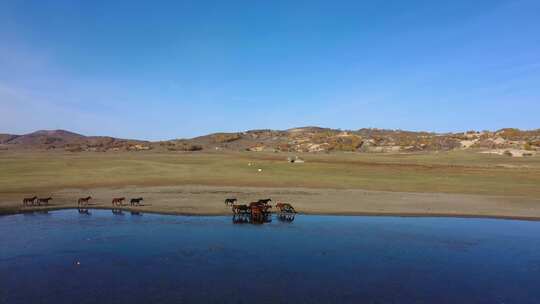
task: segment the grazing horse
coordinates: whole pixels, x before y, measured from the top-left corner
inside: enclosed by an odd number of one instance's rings
[[[23,206],[34,205],[35,201],[37,198],[37,196],[33,196],[35,197],[28,198],[24,198],[23,201]]]
[[[37,201],[38,205],[42,206],[41,205],[41,203],[46,204],[44,205],[48,205],[50,200],[52,200],[52,197],[47,197],[49,198],[38,198]]]
[[[247,205],[233,205],[232,208],[233,213],[236,214],[248,213],[250,209]]]
[[[120,205],[120,207],[125,199],[125,197],[120,197],[118,198],[113,198],[112,203],[113,207],[115,205]]]
[[[292,205],[288,203],[277,203],[275,206],[278,211],[284,213],[282,212],[289,213],[296,213],[296,212]]]
[[[140,205],[140,202],[143,201],[143,198],[141,197],[137,198],[132,198],[130,201],[130,205],[132,205],[132,206],[136,204],[139,205]]]
[[[228,206],[233,206],[236,201],[237,203],[237,199],[235,198],[226,198],[225,201],[225,205]]]
[[[80,198],[78,199],[78,203],[79,207],[81,205],[87,205],[92,198],[93,197],[89,196],[84,198]]]

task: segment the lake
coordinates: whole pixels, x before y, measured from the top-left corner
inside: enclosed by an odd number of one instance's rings
[[[194,302],[217,303],[510,303],[540,303],[540,222],[495,219],[406,217],[335,216],[297,215],[293,221],[280,221],[274,216],[271,222],[258,225],[233,223],[232,216],[181,216],[150,214],[113,213],[109,210],[90,210],[87,215],[71,209],[43,213],[0,216],[0,303],[179,303]]]

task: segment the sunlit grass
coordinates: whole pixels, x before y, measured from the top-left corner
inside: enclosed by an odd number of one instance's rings
[[[286,161],[287,153],[172,153],[138,152],[101,153],[13,152],[0,153],[0,193],[33,191],[39,189],[87,188],[100,186],[109,187],[130,185],[139,186],[177,185],[188,184],[236,186],[335,188],[355,188],[392,191],[466,193],[505,195],[520,195],[540,198],[540,157],[522,158],[488,155],[464,151],[418,154],[366,154],[350,153],[328,154],[308,154],[300,155],[307,161],[302,164],[291,164]]]

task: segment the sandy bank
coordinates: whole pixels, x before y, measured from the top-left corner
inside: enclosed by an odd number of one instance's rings
[[[111,208],[111,197],[144,197],[144,206],[132,208],[145,212],[154,212],[176,214],[207,215],[222,215],[231,214],[230,209],[225,206],[223,200],[228,197],[237,197],[242,204],[262,198],[270,197],[275,201],[291,202],[300,213],[311,214],[355,215],[399,215],[422,216],[466,216],[527,219],[540,219],[540,199],[511,196],[492,196],[438,193],[420,193],[330,189],[284,188],[226,187],[184,185],[182,186],[103,188],[82,189],[65,189],[51,193],[37,193],[37,195],[54,197],[49,207],[40,207],[52,209],[77,207],[77,198],[90,195],[93,197],[91,208]],[[29,194],[9,193],[11,194],[0,194],[0,214],[15,213],[39,209],[39,207],[21,207],[21,199]]]

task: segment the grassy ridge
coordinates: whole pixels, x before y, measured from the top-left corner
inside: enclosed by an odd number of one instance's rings
[[[101,186],[109,187],[130,185],[149,186],[189,184],[238,186],[293,187],[361,189],[415,192],[436,192],[527,196],[540,198],[540,157],[523,158],[519,159],[493,155],[485,155],[469,151],[459,151],[423,154],[367,154],[347,153],[302,155],[307,162],[302,164],[290,164],[285,161],[287,155],[282,153],[163,153],[149,152],[89,153],[33,152],[0,152],[0,193],[32,193],[37,190],[56,190],[71,187],[83,188]]]

